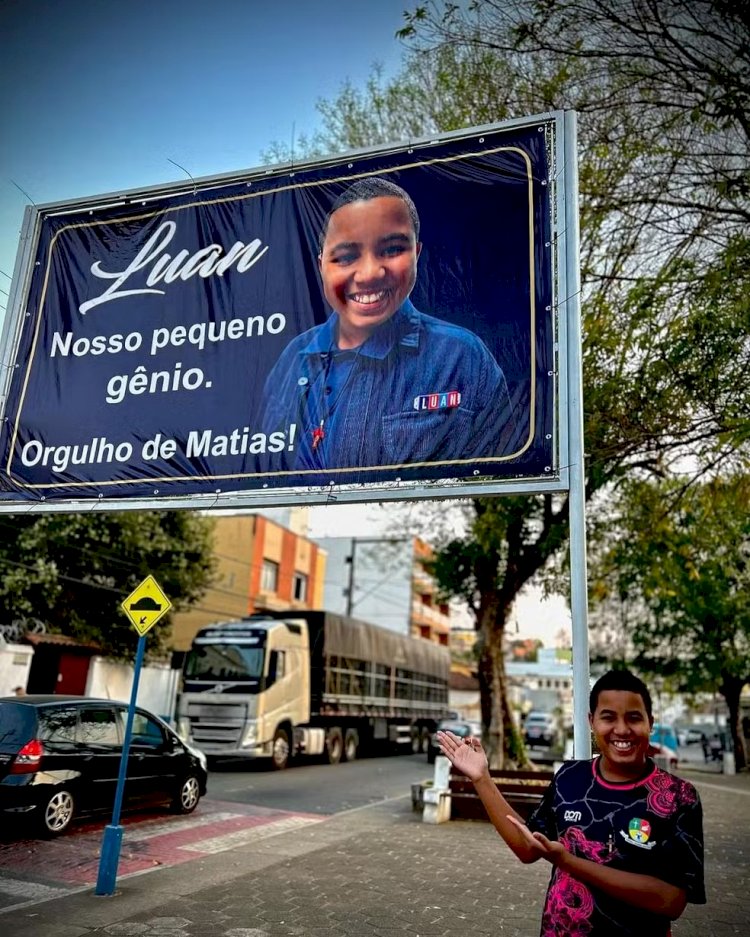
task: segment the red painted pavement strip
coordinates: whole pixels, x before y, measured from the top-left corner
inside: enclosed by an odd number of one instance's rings
[[[200,806],[190,817],[168,814],[131,815],[123,819],[124,833],[118,869],[118,877],[156,868],[172,866],[200,858],[205,854],[199,850],[201,841],[291,818],[326,819],[318,815],[292,812],[212,800],[210,805]],[[97,878],[104,821],[76,825],[70,833],[54,840],[21,840],[0,844],[0,870],[50,884],[79,885],[94,884]],[[128,831],[134,833],[134,841],[128,842]],[[189,852],[180,848],[187,845],[193,846]],[[170,832],[169,825],[177,827]]]

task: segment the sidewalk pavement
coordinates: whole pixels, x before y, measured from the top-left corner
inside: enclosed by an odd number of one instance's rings
[[[543,861],[528,867],[517,862],[488,823],[464,821],[431,826],[411,811],[410,794],[402,798],[336,815],[322,822],[197,861],[119,880],[117,895],[110,898],[96,898],[90,889],[0,915],[0,932],[13,937],[236,937],[398,937],[537,937],[549,868]],[[674,937],[725,937],[750,934],[750,775],[719,778],[692,776],[700,792],[705,812],[708,906],[690,906],[673,928]]]

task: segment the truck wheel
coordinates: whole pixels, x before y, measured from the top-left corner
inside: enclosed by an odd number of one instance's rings
[[[353,728],[348,728],[345,733],[344,740],[343,755],[343,759],[348,762],[356,760],[358,751],[359,741],[359,736],[357,730]]]
[[[327,759],[330,764],[337,764],[341,761],[343,754],[343,738],[341,729],[336,726],[328,730],[326,738],[326,749]]]
[[[290,757],[290,742],[288,730],[283,727],[278,727],[274,735],[271,758],[272,766],[274,770],[283,770],[287,768]]]

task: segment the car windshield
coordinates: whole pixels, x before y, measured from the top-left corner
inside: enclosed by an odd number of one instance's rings
[[[202,645],[194,648],[188,653],[185,664],[185,677],[192,678],[238,681],[261,678],[263,669],[264,649],[236,644],[220,644]]]

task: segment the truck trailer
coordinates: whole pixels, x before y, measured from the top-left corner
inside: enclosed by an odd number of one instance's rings
[[[285,769],[294,756],[323,756],[333,764],[379,750],[426,751],[430,736],[447,711],[450,658],[447,648],[326,611],[292,611],[257,614],[241,620],[215,624],[198,631],[184,662],[182,691],[178,700],[177,717],[179,733],[203,751],[209,759],[269,757],[274,769]]]

